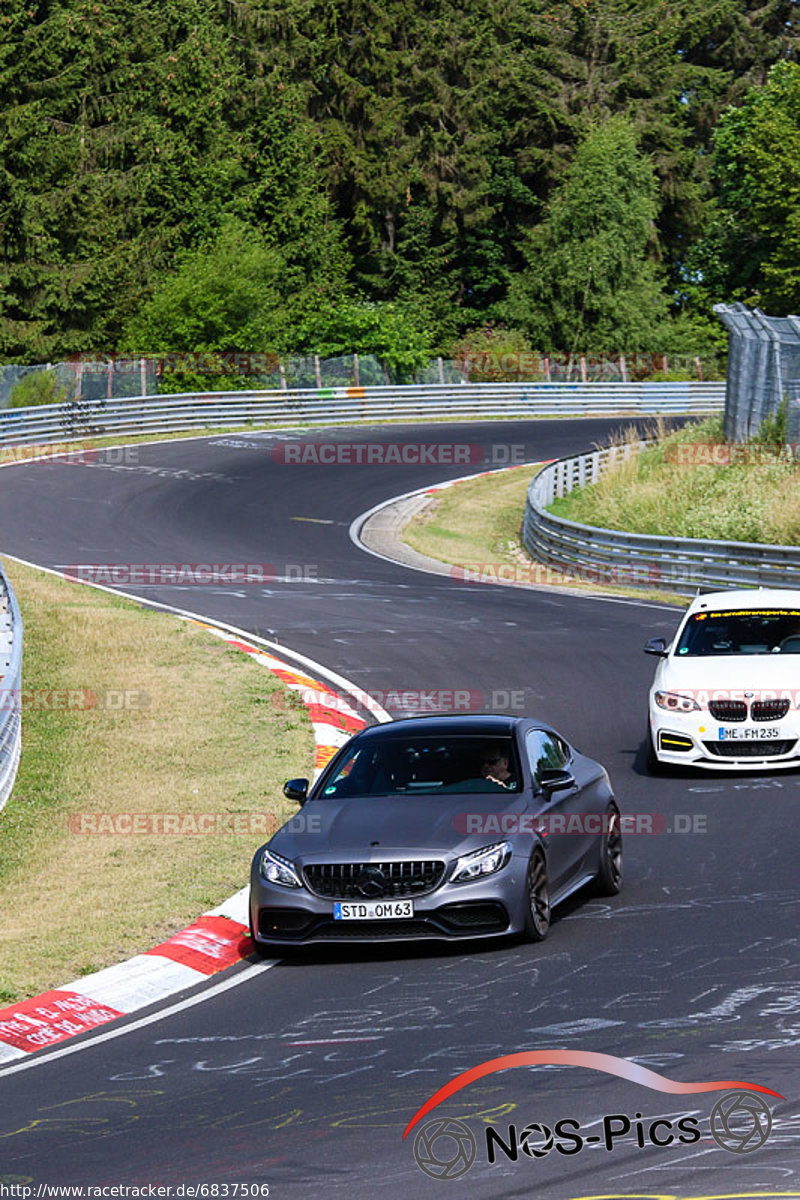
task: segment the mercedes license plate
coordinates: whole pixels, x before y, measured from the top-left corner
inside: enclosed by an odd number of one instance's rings
[[[344,920],[403,918],[414,917],[414,906],[411,900],[399,901],[341,902],[334,903],[334,919]]]

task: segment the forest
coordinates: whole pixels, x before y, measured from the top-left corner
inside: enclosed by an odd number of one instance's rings
[[[711,306],[738,299],[774,315],[800,312],[800,72],[793,0],[424,0],[4,0],[0,35],[0,362],[45,363],[77,354],[230,351],[332,355],[359,352],[409,364],[480,342],[543,352],[706,354],[726,338]]]

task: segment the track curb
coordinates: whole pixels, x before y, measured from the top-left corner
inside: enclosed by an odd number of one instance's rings
[[[249,932],[247,906],[249,886],[245,887],[154,948],[128,960],[0,1010],[0,1066],[96,1029],[194,986],[248,958],[254,952]],[[191,621],[267,668],[302,699],[311,718],[316,747],[314,773],[318,774],[345,741],[369,722],[325,683],[251,641],[246,633],[164,605],[143,601],[147,606],[160,608]],[[108,588],[98,588],[136,601],[140,598]],[[46,568],[37,568],[62,577],[62,573]]]

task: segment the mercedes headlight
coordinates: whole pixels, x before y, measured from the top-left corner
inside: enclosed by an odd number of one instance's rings
[[[262,878],[271,883],[291,888],[301,888],[302,884],[291,862],[273,851],[265,848],[259,866],[259,872]]]
[[[508,862],[512,853],[512,845],[508,842],[502,842],[485,847],[458,858],[451,882],[466,882],[478,879],[501,870]]]

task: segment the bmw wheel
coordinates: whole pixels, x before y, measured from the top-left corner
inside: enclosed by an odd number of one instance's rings
[[[645,752],[646,766],[647,770],[650,775],[658,775],[664,773],[664,766],[658,758],[655,748],[651,731],[649,726],[646,735],[646,747]]]
[[[525,932],[528,939],[535,942],[543,941],[548,934],[551,914],[549,886],[545,856],[541,849],[536,849],[533,854],[529,863],[526,880],[526,897],[527,903],[525,923]]]

